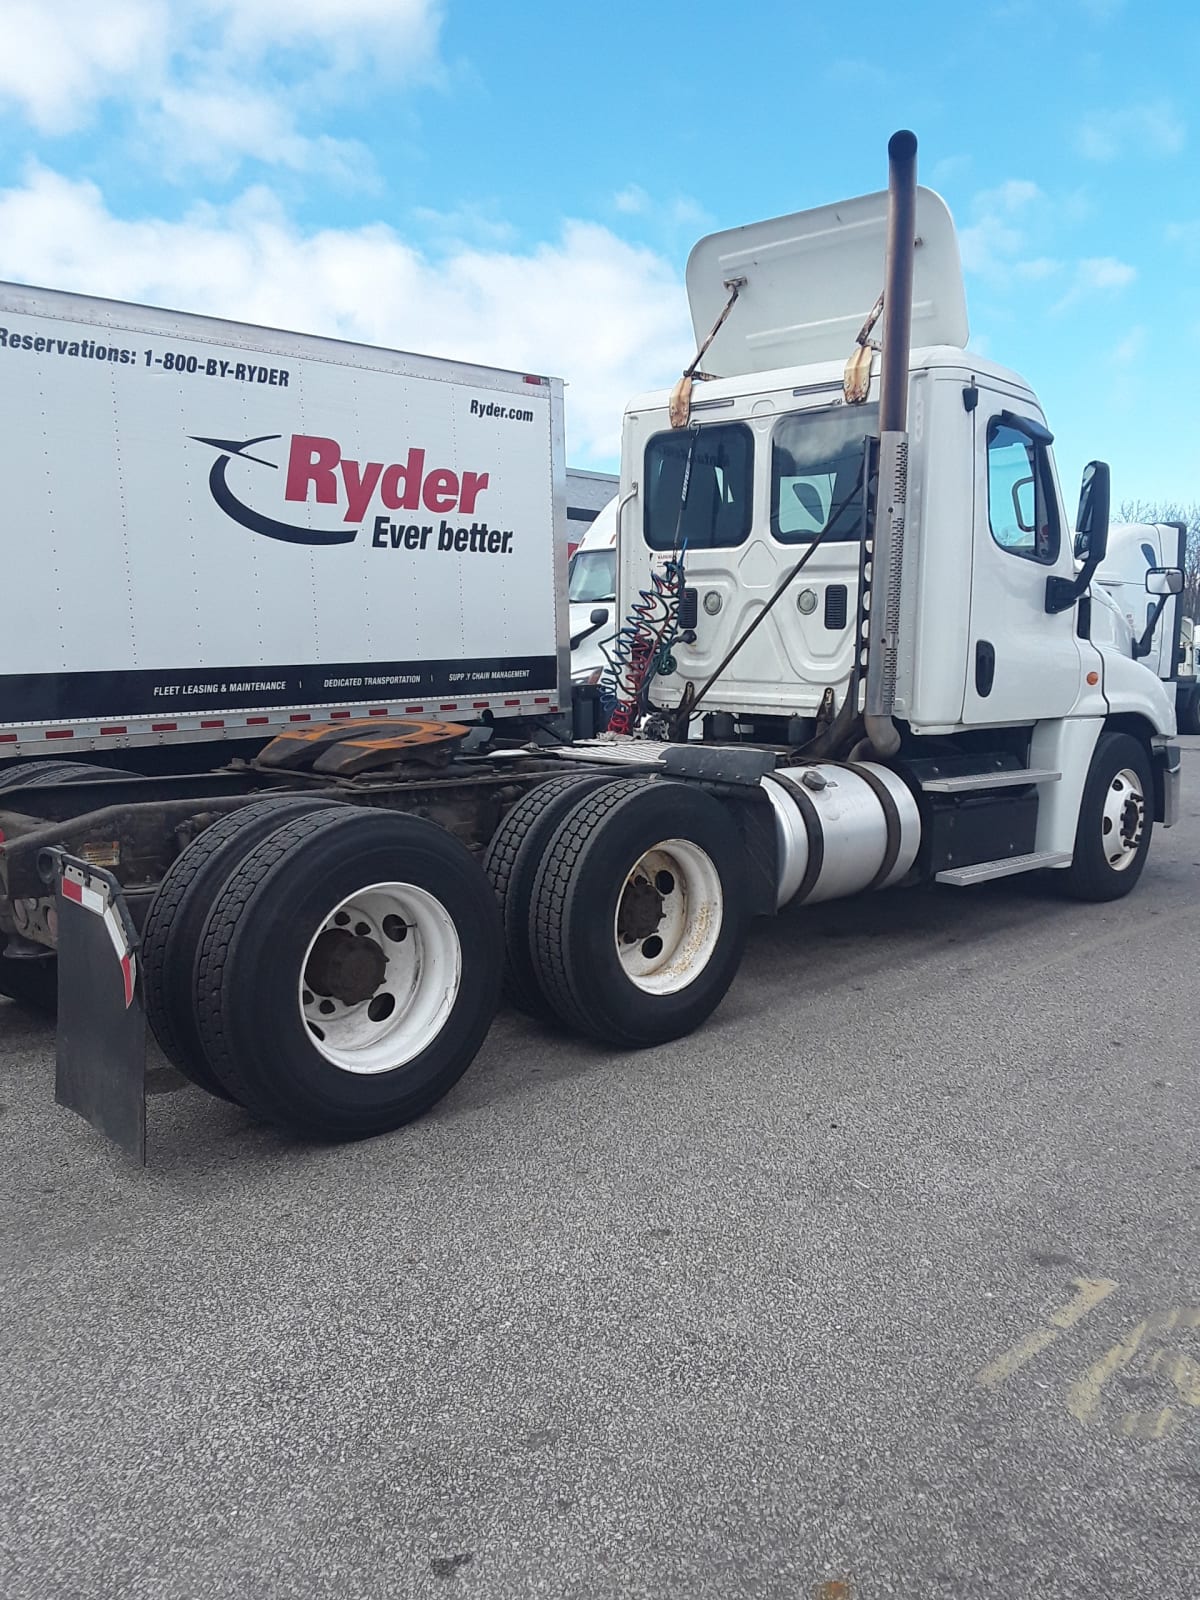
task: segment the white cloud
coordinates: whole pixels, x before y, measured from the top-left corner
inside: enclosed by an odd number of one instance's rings
[[[1137,274],[1134,266],[1111,257],[1083,259],[1078,264],[1076,278],[1077,285],[1083,290],[1101,290],[1122,288],[1133,282]]]
[[[958,234],[964,268],[986,278],[999,279],[1007,276],[1023,265],[1020,259],[1026,247],[1030,214],[1043,205],[1046,197],[1037,184],[1024,179],[1009,179],[994,188],[978,192],[972,204],[973,221]],[[1037,266],[1029,275],[1038,276]]]
[[[712,225],[712,217],[698,201],[688,195],[678,194],[668,200],[654,197],[638,184],[631,183],[611,197],[613,208],[622,215],[642,217],[671,229],[690,230],[694,236]]]
[[[1181,246],[1188,252],[1200,250],[1200,219],[1183,222],[1173,222],[1166,225],[1164,236],[1168,245]]]
[[[271,46],[320,44],[333,55],[348,51],[358,57],[379,43],[401,48],[420,65],[435,49],[443,7],[440,0],[189,0],[198,17],[210,16],[234,47],[262,51]]]
[[[1085,158],[1097,161],[1110,161],[1122,155],[1163,157],[1178,154],[1186,144],[1186,125],[1170,100],[1161,98],[1144,104],[1094,113],[1082,121],[1076,132],[1075,146]]]
[[[1038,257],[1016,262],[1013,268],[1015,275],[1026,281],[1043,281],[1062,270],[1062,263],[1056,259],[1045,257]]]
[[[1137,278],[1137,268],[1112,257],[1082,259],[1077,262],[1071,286],[1053,308],[1056,312],[1063,311],[1080,300],[1092,295],[1117,292],[1127,287]]]
[[[130,85],[144,80],[160,81],[166,66],[170,25],[166,0],[45,0],[6,0],[4,11],[4,47],[0,54],[0,98],[14,101],[41,133],[63,133],[82,125],[95,99],[107,92],[125,93]]]
[[[443,251],[454,250],[467,244],[493,246],[506,245],[516,238],[517,230],[510,221],[499,215],[495,205],[465,203],[459,207],[445,211],[419,206],[412,211],[413,218],[422,225],[425,237],[431,247]]]
[[[977,197],[977,204],[986,210],[1002,212],[1009,215],[1015,215],[1025,210],[1032,204],[1045,198],[1043,192],[1037,184],[1029,180],[1010,179],[993,189],[981,192]]]
[[[969,171],[972,163],[970,155],[956,154],[937,159],[931,168],[929,181],[936,187],[952,182]]]
[[[375,169],[370,153],[357,143],[324,136],[302,136],[282,99],[233,80],[190,88],[165,88],[156,104],[143,113],[143,125],[161,148],[163,169],[171,173],[196,168],[216,178],[232,178],[243,159],[249,158],[298,171],[324,174],[346,185],[372,186]]]
[[[693,352],[684,288],[665,257],[623,241],[598,224],[568,220],[558,238],[526,251],[461,246],[441,256],[424,255],[384,223],[352,229],[301,230],[265,188],[250,189],[228,207],[199,206],[181,220],[124,220],[110,213],[97,187],[36,167],[21,186],[0,192],[0,277],[562,376],[566,379],[569,456],[574,464],[606,463],[617,454],[622,409],[633,393],[673,381]]]
[[[1114,347],[1110,354],[1110,359],[1113,364],[1119,366],[1129,366],[1136,362],[1142,354],[1146,346],[1148,333],[1145,326],[1139,324],[1131,328],[1128,332]]]
[[[667,209],[667,217],[671,224],[678,227],[690,227],[695,229],[711,226],[712,217],[699,202],[690,197],[681,195],[674,198]]]
[[[333,102],[363,93],[363,76],[396,82],[435,72],[442,0],[52,0],[4,0],[4,48],[0,55],[0,101],[15,105],[40,134],[64,134],[87,126],[101,105],[112,100],[130,108],[176,169],[190,163],[225,173],[247,156],[301,170],[331,170],[341,176],[363,166],[363,152],[332,140],[307,137],[302,130],[304,116]]]
[[[650,207],[650,196],[640,185],[631,184],[613,196],[613,205],[618,212],[625,214],[644,214]]]

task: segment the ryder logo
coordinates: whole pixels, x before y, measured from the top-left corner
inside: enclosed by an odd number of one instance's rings
[[[363,462],[343,456],[339,442],[323,436],[293,435],[290,441],[283,496],[286,502],[344,507],[343,522],[351,526],[316,528],[281,520],[245,503],[230,486],[226,475],[232,463],[246,462],[278,472],[278,464],[250,451],[254,447],[283,439],[283,435],[265,435],[241,442],[194,435],[191,439],[219,451],[208,476],[210,494],[223,513],[244,528],[270,538],[291,543],[324,546],[353,543],[376,495],[388,510],[473,513],[489,482],[489,473],[426,467],[426,451],[418,447],[410,448],[403,463]],[[433,526],[406,528],[401,523],[400,538],[390,538],[392,547],[425,548]],[[380,538],[380,523],[392,533],[392,525],[379,515],[372,543],[383,549],[388,540]],[[439,533],[437,548],[467,548],[455,541],[445,542]]]

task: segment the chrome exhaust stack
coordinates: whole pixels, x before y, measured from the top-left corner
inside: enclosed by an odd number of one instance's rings
[[[864,723],[874,754],[883,761],[899,751],[900,736],[893,720],[899,641],[901,590],[904,555],[908,455],[907,418],[915,245],[917,137],[909,131],[898,131],[889,141],[888,223],[886,245],[883,330],[881,362],[880,454],[873,537],[872,600],[868,637],[869,644]]]

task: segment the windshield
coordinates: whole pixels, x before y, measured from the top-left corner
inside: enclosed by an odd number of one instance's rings
[[[571,560],[569,574],[569,601],[575,603],[594,603],[615,600],[616,568],[616,550],[595,550],[591,551],[577,551]]]

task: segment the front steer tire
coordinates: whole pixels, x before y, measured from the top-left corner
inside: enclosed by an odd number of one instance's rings
[[[381,1134],[420,1116],[449,1091],[470,1065],[487,1032],[499,1000],[503,946],[498,909],[485,875],[465,847],[431,822],[392,813],[348,807],[300,817],[281,825],[245,857],[218,897],[204,930],[196,966],[196,1014],[206,1058],[231,1095],[252,1111],[307,1136],[341,1141]],[[392,1005],[380,1022],[372,1011],[385,989],[340,991],[338,999],[312,979],[318,940],[330,940],[325,949],[351,952],[341,968],[358,982],[385,964]],[[382,918],[387,936],[371,926],[368,902],[385,891],[416,910]],[[342,1066],[330,1059],[335,1031],[317,1033],[315,1018],[326,1003],[337,1012]],[[358,1051],[358,1034],[376,1041]]]
[[[745,853],[726,809],[707,792],[688,784],[658,779],[615,780],[589,793],[565,816],[542,861],[530,903],[530,937],[539,983],[549,1004],[567,1025],[620,1048],[643,1048],[689,1034],[709,1017],[726,993],[740,965],[748,928]]]
[[[1107,730],[1098,737],[1081,800],[1072,865],[1059,875],[1064,891],[1074,899],[1098,903],[1122,898],[1136,886],[1144,867],[1153,829],[1153,774],[1147,747],[1129,734]]]

